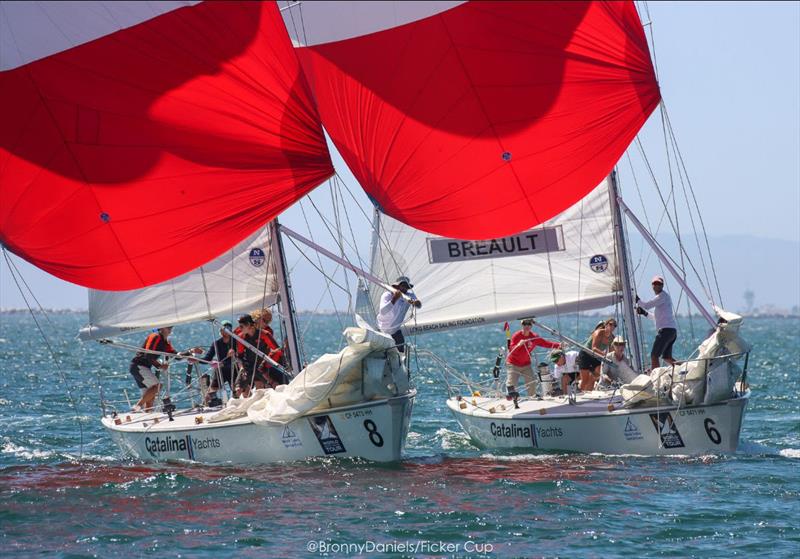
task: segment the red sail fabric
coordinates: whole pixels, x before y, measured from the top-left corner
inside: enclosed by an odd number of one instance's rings
[[[4,3],[0,32],[4,52],[0,77],[0,240],[12,251],[47,272],[74,283],[105,290],[128,290],[163,281],[202,265],[252,233],[333,173],[319,117],[275,3],[214,2],[173,9],[137,23],[135,12],[146,8],[165,11],[168,3],[107,2],[65,3],[46,2],[30,9],[21,3]],[[117,25],[107,32],[88,29],[98,22]],[[51,47],[63,38],[75,38],[69,48]]]
[[[413,227],[439,235],[468,239],[481,239],[512,234],[545,221],[581,199],[607,175],[661,99],[644,34],[633,2],[491,2],[383,2],[372,5],[356,2],[302,3],[302,20],[288,8],[283,17],[312,88],[324,126],[355,176],[384,212]],[[430,15],[417,19],[402,10],[424,11],[427,3]],[[335,13],[341,13],[340,26],[329,24]]]

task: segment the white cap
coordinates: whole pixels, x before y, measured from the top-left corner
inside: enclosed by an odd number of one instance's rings
[[[655,275],[651,281],[651,285],[653,283],[659,283],[663,285],[665,283],[663,277],[659,275]]]

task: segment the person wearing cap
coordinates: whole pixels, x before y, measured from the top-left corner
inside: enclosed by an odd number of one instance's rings
[[[660,367],[660,357],[670,364],[675,364],[672,354],[672,349],[677,337],[677,323],[674,316],[672,302],[669,295],[664,289],[664,278],[657,275],[652,280],[651,285],[656,297],[646,301],[643,301],[636,297],[637,306],[636,310],[640,315],[650,316],[646,309],[653,309],[653,313],[657,332],[651,351],[651,365],[653,369]]]
[[[193,353],[202,353],[202,348],[195,347],[180,353],[175,350],[168,339],[172,332],[172,325],[157,329],[154,333],[149,334],[142,346],[142,351],[137,352],[131,362],[129,371],[134,378],[138,387],[142,389],[142,395],[138,402],[133,406],[133,411],[151,411],[156,397],[161,387],[159,376],[161,370],[168,369],[169,361],[160,359],[161,354],[174,354],[178,357],[186,357]],[[158,370],[153,372],[154,367]]]
[[[538,380],[534,375],[531,362],[531,352],[537,347],[543,347],[553,349],[560,348],[562,344],[544,339],[532,331],[533,319],[527,318],[521,321],[522,329],[514,333],[511,338],[509,352],[506,359],[507,380],[506,385],[509,396],[513,396],[519,392],[515,389],[521,375],[524,380],[527,393],[531,397],[537,395]]]
[[[550,353],[550,359],[554,366],[554,370],[553,374],[555,379],[560,383],[562,395],[568,394],[568,385],[577,381],[578,373],[577,358],[580,352],[573,350],[565,351],[558,349]]]
[[[380,331],[391,336],[394,340],[398,350],[402,354],[405,350],[405,341],[402,328],[408,310],[412,304],[416,308],[420,308],[422,304],[412,291],[413,286],[407,276],[399,276],[392,285],[393,291],[386,291],[381,297],[377,318],[377,325]]]
[[[612,351],[607,354],[607,361],[604,361],[602,367],[602,381],[609,385],[615,381],[626,383],[632,382],[637,375],[631,366],[625,354],[626,344],[626,340],[621,336],[616,336],[612,343]]]
[[[232,377],[232,367],[233,347],[231,335],[232,325],[230,321],[225,320],[221,322],[220,337],[214,341],[205,354],[203,358],[204,361],[213,361],[212,366],[214,371],[206,398],[206,403],[209,403],[216,395],[217,391],[226,383],[233,388]]]

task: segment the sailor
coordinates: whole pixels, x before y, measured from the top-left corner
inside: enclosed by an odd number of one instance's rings
[[[260,389],[279,384],[285,384],[287,380],[284,375],[278,375],[279,371],[273,369],[270,364],[260,357],[258,353],[268,354],[270,358],[276,361],[272,356],[280,358],[280,349],[274,339],[268,332],[260,330],[250,314],[239,316],[237,333],[247,344],[237,341],[236,346],[236,354],[242,365],[242,369],[237,380],[238,395],[247,398],[250,394],[250,386]]]
[[[672,349],[677,337],[677,323],[674,316],[670,295],[664,289],[664,278],[657,275],[652,280],[651,285],[656,297],[646,301],[640,300],[637,294],[636,300],[638,304],[636,309],[639,314],[647,317],[650,313],[644,309],[654,309],[653,313],[657,332],[651,351],[651,367],[654,369],[660,366],[660,358],[671,365],[676,363],[672,356]]]
[[[161,360],[159,354],[150,352],[159,352],[163,354],[174,354],[179,357],[185,357],[193,353],[197,354],[202,353],[203,349],[197,347],[178,353],[171,344],[168,339],[174,329],[170,326],[159,328],[156,332],[150,333],[142,346],[143,351],[137,352],[131,362],[129,370],[142,392],[142,396],[133,408],[133,411],[151,411],[155,398],[161,387],[158,375],[160,370],[167,369],[169,364],[168,359]],[[158,369],[154,374],[152,367]]]
[[[510,343],[510,350],[506,359],[507,380],[506,384],[508,393],[511,398],[517,395],[516,385],[521,375],[524,379],[527,393],[531,397],[537,394],[538,381],[533,373],[531,362],[531,353],[535,347],[543,347],[553,349],[561,348],[561,344],[544,339],[532,331],[533,319],[527,318],[521,321],[522,329],[512,335]]]
[[[206,404],[210,403],[216,396],[217,391],[226,383],[233,388],[232,375],[232,366],[233,348],[232,339],[229,332],[232,331],[232,323],[226,320],[221,322],[220,337],[214,341],[207,351],[203,358],[204,361],[213,361],[212,366],[215,370],[210,382],[210,386],[206,398]]]
[[[250,313],[262,338],[269,348],[269,357],[276,362],[284,366],[284,351],[277,342],[274,336],[274,332],[270,324],[274,315],[267,307]]]
[[[405,341],[402,329],[406,314],[411,305],[418,309],[423,305],[410,290],[414,287],[407,276],[399,276],[392,285],[394,291],[386,291],[381,297],[377,321],[377,325],[381,332],[388,334],[394,339],[398,350],[401,354],[405,352]],[[404,295],[411,299],[411,303],[409,303]]]
[[[616,381],[623,383],[630,383],[638,375],[631,366],[625,354],[626,344],[626,340],[621,336],[616,336],[612,343],[612,351],[607,354],[607,360],[602,363],[602,380],[604,384],[610,385]]]
[[[556,381],[560,382],[562,396],[568,394],[568,388],[570,384],[576,383],[579,371],[576,363],[579,352],[574,350],[564,351],[559,349],[554,351],[550,354],[550,360],[555,365],[553,373]]]
[[[613,317],[598,323],[585,344],[591,351],[584,350],[580,351],[577,360],[580,376],[580,385],[579,387],[581,391],[590,391],[594,389],[596,383],[600,378],[600,374],[601,358],[605,356],[609,349],[614,336],[614,330],[617,326],[617,322]]]
[[[279,345],[274,336],[274,331],[270,325],[273,315],[269,308],[264,308],[251,313],[259,332],[259,339],[267,346],[264,352],[268,354],[269,358],[273,361],[284,367],[287,365],[285,357],[285,342],[283,347]],[[266,385],[273,388],[279,385],[287,384],[291,379],[282,371],[264,359],[259,366],[260,371],[260,375]]]

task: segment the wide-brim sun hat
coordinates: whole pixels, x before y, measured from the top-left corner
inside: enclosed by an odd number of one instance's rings
[[[399,276],[392,285],[392,287],[398,288],[402,283],[408,284],[409,288],[413,288],[414,287],[410,280],[407,276]]]

